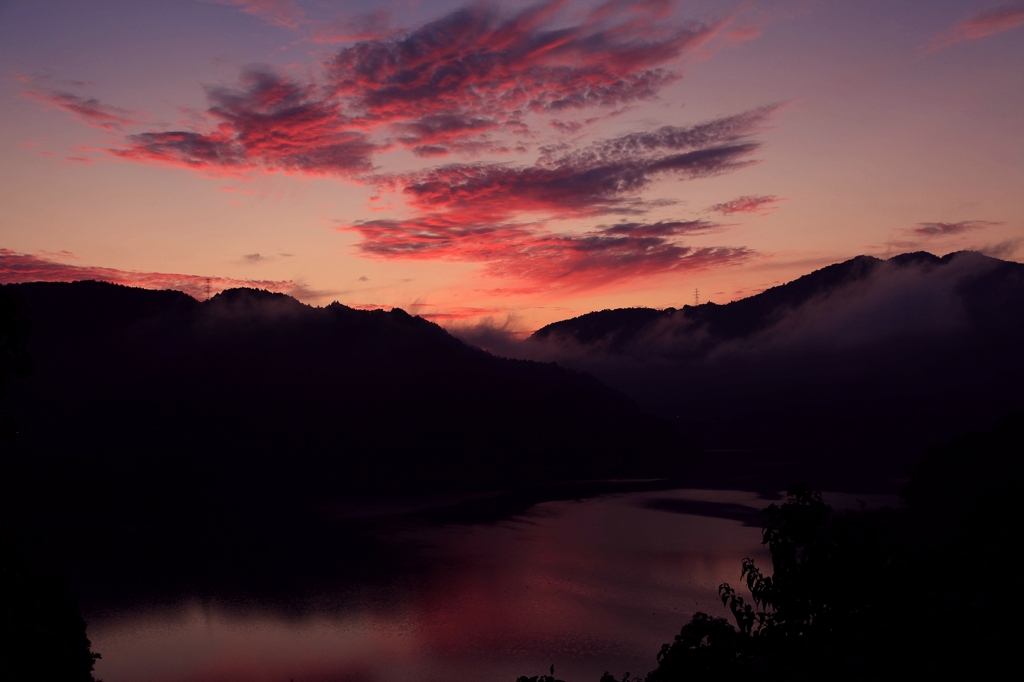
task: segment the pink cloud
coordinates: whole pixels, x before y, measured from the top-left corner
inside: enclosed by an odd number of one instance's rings
[[[453,164],[410,175],[382,176],[375,181],[402,192],[416,216],[404,219],[381,219],[342,224],[338,229],[360,235],[357,247],[364,255],[377,258],[451,260],[480,263],[487,275],[529,281],[544,286],[586,288],[683,269],[733,264],[748,259],[753,253],[744,247],[691,248],[680,241],[687,236],[709,233],[717,225],[706,221],[633,221],[601,226],[584,233],[552,231],[550,221],[614,214],[639,216],[653,206],[642,198],[641,191],[658,176],[672,175],[685,179],[723,174],[753,163],[749,157],[759,146],[748,138],[763,127],[777,107],[773,105],[688,127],[666,126],[649,132],[633,133],[592,143],[580,149],[543,154],[535,165],[520,167],[507,164]],[[527,213],[540,214],[534,223],[522,220]]]
[[[584,290],[626,281],[648,278],[673,272],[688,271],[739,264],[752,257],[754,252],[743,247],[690,247],[665,238],[616,236],[599,231],[578,235],[566,234],[542,235],[504,250],[485,266],[486,272],[500,277],[531,282],[549,288],[553,287]]]
[[[271,24],[294,29],[298,27],[304,18],[304,13],[294,0],[206,0],[219,4],[239,7],[243,12],[257,17]]]
[[[281,172],[355,179],[402,196],[412,217],[347,223],[343,228],[360,236],[359,251],[376,258],[434,258],[481,262],[487,274],[553,285],[588,286],[686,268],[741,262],[752,253],[743,247],[692,248],[681,241],[710,224],[699,221],[640,222],[638,216],[673,200],[647,201],[642,193],[656,180],[709,178],[750,166],[761,145],[753,139],[780,106],[772,105],[687,127],[665,126],[576,147],[566,142],[543,148],[534,163],[463,162],[439,165],[420,172],[387,174],[374,171],[377,154],[398,145],[425,159],[522,151],[539,133],[531,127],[536,116],[567,133],[598,119],[567,120],[585,109],[611,117],[651,97],[680,76],[673,68],[686,56],[695,54],[732,21],[683,24],[672,18],[671,4],[660,0],[612,0],[575,22],[564,19],[562,0],[548,0],[511,15],[485,4],[471,5],[400,35],[386,32],[384,18],[367,22],[381,30],[337,50],[324,64],[324,74],[315,82],[255,68],[244,71],[237,86],[207,88],[208,108],[194,129],[146,131],[126,136],[123,145],[108,152],[123,160],[170,165],[222,176],[251,172]],[[549,227],[554,220],[630,216],[637,220],[578,233]],[[293,4],[236,1],[246,11],[266,17]],[[295,24],[302,16],[284,13]]]
[[[684,179],[708,177],[737,170],[753,163],[748,157],[760,147],[748,137],[761,128],[778,107],[773,105],[689,127],[666,126],[650,132],[634,133],[594,143],[583,148],[558,155],[544,155],[533,166],[519,167],[502,164],[453,164],[410,175],[382,177],[382,181],[395,183],[406,196],[410,205],[424,212],[442,211],[463,216],[470,222],[502,219],[515,213],[540,212],[563,216],[589,216],[607,213],[633,213],[646,208],[638,194],[657,177],[671,175]]]
[[[665,18],[658,3],[610,2],[602,11],[575,25],[551,26],[565,2],[550,0],[507,17],[491,6],[472,5],[402,35],[365,38],[343,48],[327,60],[322,84],[305,83],[258,68],[243,72],[239,88],[209,88],[208,130],[156,130],[128,136],[125,146],[112,151],[123,159],[166,163],[216,174],[260,169],[321,175],[351,176],[371,169],[371,157],[388,146],[371,142],[368,135],[376,132],[395,135],[395,141],[422,157],[514,150],[517,145],[494,140],[493,134],[522,135],[530,132],[524,118],[528,112],[553,114],[591,107],[619,108],[628,103],[655,97],[663,86],[679,78],[669,67],[716,35],[721,25],[693,23],[682,26]],[[256,14],[284,4],[239,1],[235,3]]]
[[[313,42],[322,43],[344,43],[360,41],[385,39],[391,37],[394,32],[390,27],[392,14],[389,10],[379,9],[362,15],[326,22],[314,31],[312,37]]]
[[[22,94],[43,104],[55,106],[72,114],[80,120],[91,126],[105,130],[116,130],[125,125],[135,124],[134,113],[123,109],[102,104],[98,99],[82,97],[72,93],[55,91],[29,91]]]
[[[708,210],[720,213],[724,215],[729,215],[739,213],[753,213],[776,210],[778,202],[786,200],[772,195],[745,195],[730,201],[711,206]]]
[[[739,44],[753,40],[761,36],[761,30],[755,27],[749,26],[728,30],[724,35],[727,41],[732,44]]]
[[[211,88],[208,93],[212,105],[208,113],[218,124],[209,134],[183,131],[149,132],[128,136],[128,147],[111,150],[113,154],[125,159],[163,163],[210,172],[224,171],[233,172],[262,168],[273,171],[298,172],[313,175],[346,175],[371,169],[371,155],[377,148],[363,132],[352,129],[337,102],[324,98],[319,90],[265,71],[253,69],[243,74],[243,89]]]
[[[540,224],[501,223],[467,223],[437,214],[412,220],[374,220],[339,226],[338,230],[355,232],[363,238],[358,248],[366,255],[392,259],[427,259],[482,263],[486,274],[498,277],[528,281],[547,287],[553,286],[583,289],[680,270],[735,264],[747,260],[754,252],[742,247],[713,247],[696,249],[680,243],[681,237],[709,232],[717,226],[706,221],[662,221],[654,223],[629,222],[600,227],[584,233],[553,233]]]
[[[556,119],[549,122],[551,126],[560,132],[564,133],[573,134],[579,131],[584,127],[584,123],[579,121],[561,121]]]
[[[443,306],[426,303],[416,303],[408,306],[409,312],[429,320],[442,322],[446,321],[463,320],[508,313],[508,308],[493,308],[462,306]]]
[[[212,293],[235,287],[251,287],[289,294],[298,298],[308,298],[316,293],[292,281],[246,280],[218,277],[205,277],[196,275],[127,271],[110,268],[69,264],[43,257],[0,248],[0,284],[42,281],[63,282],[94,280],[144,288],[161,290],[170,289],[184,292],[198,299],[204,298],[208,282]],[[63,258],[74,257],[70,252],[62,251],[55,254]]]
[[[459,114],[433,113],[413,121],[397,123],[393,129],[399,133],[399,141],[407,146],[430,145],[444,145],[468,136],[473,136],[498,128],[499,124],[496,120],[479,117],[475,118]]]
[[[629,2],[578,25],[555,29],[545,27],[565,3],[548,1],[537,5],[505,20],[495,9],[480,5],[459,10],[406,35],[387,40],[364,41],[340,51],[328,66],[339,93],[352,98],[368,117],[389,120],[421,117],[439,113],[468,113],[494,119],[514,119],[524,111],[553,112],[596,105],[612,105],[652,97],[662,86],[678,77],[661,67],[702,46],[718,27],[706,25],[677,26],[670,22],[658,21],[658,16],[628,13]]]
[[[1016,2],[990,10],[980,12],[964,20],[949,30],[935,35],[924,49],[931,51],[942,49],[961,42],[976,40],[1024,26],[1024,3]]]

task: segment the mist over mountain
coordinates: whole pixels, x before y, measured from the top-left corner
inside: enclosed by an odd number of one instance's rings
[[[711,303],[660,310],[640,308],[599,311],[547,325],[522,343],[500,348],[509,355],[553,361],[591,373],[635,399],[645,409],[675,421],[705,449],[767,449],[812,459],[857,461],[859,470],[899,472],[928,446],[966,429],[987,427],[1003,413],[1024,404],[1024,265],[960,251],[941,258],[927,253],[908,253],[886,260],[865,256],[829,266],[763,293],[723,305]]]
[[[130,575],[146,576],[139,590],[222,579],[217,592],[253,579],[271,585],[344,570],[375,570],[360,540],[339,541],[331,505],[356,498],[504,490],[570,480],[675,475],[691,485],[777,490],[802,478],[833,489],[866,490],[904,475],[928,446],[970,429],[989,427],[1001,414],[1024,405],[1024,266],[968,252],[941,257],[912,253],[884,261],[860,256],[740,301],[663,310],[600,311],[547,326],[525,342],[500,347],[526,360],[495,357],[402,310],[359,311],[337,304],[315,309],[284,295],[245,289],[229,290],[204,303],[174,291],[151,291],[95,282],[8,284],[27,305],[34,373],[13,383],[8,400],[19,437],[3,445],[1,486],[7,509],[24,525],[50,536],[76,586],[119,594]],[[528,496],[497,511],[511,514]],[[707,451],[696,456],[690,438]]]

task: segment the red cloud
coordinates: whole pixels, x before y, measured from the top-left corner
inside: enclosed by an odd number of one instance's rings
[[[942,49],[961,42],[980,39],[1019,27],[1024,25],[1024,3],[1016,2],[999,7],[995,9],[981,12],[963,21],[948,31],[937,34],[929,42],[925,49],[931,51]]]
[[[337,230],[354,232],[362,236],[362,241],[357,248],[365,254],[389,258],[414,258],[485,261],[503,248],[503,245],[530,238],[532,231],[531,226],[510,223],[470,222],[459,216],[455,219],[442,215],[426,215],[415,219],[403,220],[382,219],[356,222],[350,225],[341,225]]]
[[[91,126],[106,130],[119,129],[123,126],[135,123],[132,112],[102,104],[98,99],[81,97],[72,93],[55,91],[31,91],[23,93],[25,96],[45,104],[56,106],[73,114],[82,121]]]
[[[680,243],[681,237],[710,231],[715,225],[706,221],[623,222],[581,234],[551,232],[544,222],[553,219],[588,217],[610,213],[637,214],[649,207],[638,194],[656,177],[670,173],[687,179],[720,174],[750,164],[749,157],[759,146],[746,138],[763,126],[777,106],[769,106],[689,127],[663,127],[650,132],[623,135],[557,156],[545,153],[533,166],[517,167],[505,164],[456,164],[406,176],[383,176],[377,181],[401,189],[419,215],[410,219],[361,221],[338,228],[361,235],[357,248],[366,255],[384,258],[456,260],[483,263],[486,274],[529,281],[546,286],[589,287],[686,268],[735,263],[746,259],[753,253],[742,247],[693,248]],[[516,218],[530,212],[542,214],[541,222],[523,222]]]
[[[624,223],[579,234],[549,231],[544,221],[607,215],[639,215],[658,203],[643,200],[642,193],[656,178],[707,178],[751,165],[759,144],[751,139],[778,107],[773,105],[689,127],[666,126],[653,131],[628,134],[582,147],[544,148],[534,164],[470,163],[444,165],[419,173],[371,176],[373,156],[395,143],[422,157],[439,157],[454,153],[525,151],[513,136],[531,135],[529,114],[555,115],[590,107],[616,108],[651,97],[679,76],[669,69],[675,61],[699,49],[728,23],[680,25],[670,18],[670,5],[659,0],[609,1],[577,23],[555,22],[565,2],[548,0],[509,17],[486,5],[473,5],[402,35],[365,39],[341,49],[327,61],[321,83],[303,82],[261,69],[247,70],[237,88],[208,88],[207,129],[151,131],[127,136],[125,145],[110,152],[124,159],[169,164],[221,175],[256,170],[357,177],[401,193],[414,213],[411,219],[365,221],[345,227],[361,236],[360,251],[377,257],[457,259],[483,263],[490,274],[533,281],[581,286],[689,267],[741,261],[751,253],[742,247],[696,249],[679,242],[687,234],[707,230],[710,224],[689,222]],[[236,1],[254,14],[291,4]],[[525,222],[519,215],[533,212],[540,222]],[[390,135],[392,143],[370,136]]]
[[[529,281],[541,285],[586,288],[678,270],[738,263],[750,257],[754,252],[742,247],[715,247],[695,249],[678,243],[678,237],[710,231],[716,225],[703,221],[663,221],[655,223],[622,223],[582,233],[551,233],[539,225],[508,223],[467,223],[436,215],[413,220],[373,220],[342,226],[337,229],[359,233],[363,240],[357,247],[367,255],[389,258],[444,260],[484,263],[486,273],[499,277]]]
[[[198,299],[205,298],[207,286],[215,293],[231,287],[250,287],[285,293],[300,298],[309,298],[311,293],[302,286],[290,281],[245,280],[217,277],[204,277],[195,275],[126,271],[110,268],[72,265],[28,254],[0,248],[0,284],[42,281],[63,282],[90,280],[102,281],[150,289],[171,289],[184,292]]]
[[[1003,223],[980,220],[969,220],[952,223],[938,222],[932,222],[918,223],[917,226],[910,231],[914,234],[925,237],[935,237],[950,236],[998,225]]]
[[[649,277],[675,271],[685,271],[739,264],[753,256],[754,252],[744,247],[690,247],[659,239],[615,238],[604,235],[587,234],[580,237],[561,235],[524,245],[520,251],[509,253],[503,260],[487,264],[486,270],[499,276],[529,281],[550,286],[561,286],[574,289],[588,289],[616,282]]]
[[[411,205],[425,212],[445,211],[463,216],[470,221],[499,220],[515,213],[530,211],[566,216],[587,216],[611,212],[632,213],[643,207],[636,195],[656,177],[669,174],[684,178],[708,177],[736,170],[752,163],[748,158],[760,145],[745,139],[764,124],[777,106],[768,106],[733,116],[685,128],[668,126],[646,133],[633,133],[593,144],[558,157],[544,156],[533,166],[515,167],[503,164],[463,164],[446,166],[407,176],[381,178],[402,187]]]
[[[307,173],[312,175],[345,174],[369,170],[371,155],[377,148],[363,132],[352,130],[338,103],[324,98],[318,88],[303,85],[268,72],[254,69],[243,74],[243,90],[212,88],[207,92],[212,105],[208,113],[219,123],[213,132],[204,134],[184,131],[150,132],[130,136],[128,148],[112,150],[119,157],[137,160],[162,162],[206,171],[238,171],[261,167],[265,169]]]
[[[112,151],[121,158],[168,163],[209,172],[234,172],[256,169],[348,176],[370,170],[372,154],[387,147],[370,142],[368,135],[378,131],[395,134],[397,141],[421,156],[439,156],[454,152],[503,151],[515,146],[489,138],[492,133],[515,134],[530,132],[523,118],[529,112],[551,113],[594,106],[610,107],[655,96],[661,87],[679,77],[665,67],[704,44],[719,31],[720,25],[691,24],[682,27],[664,19],[657,3],[613,2],[581,23],[551,29],[550,24],[565,2],[549,0],[505,19],[493,8],[475,4],[401,36],[362,40],[342,49],[326,62],[325,82],[321,85],[302,83],[256,68],[243,73],[240,89],[209,88],[211,129],[204,132],[183,130],[151,131],[129,136],[126,146]],[[291,3],[235,1],[247,11],[268,16]]]
[[[427,145],[439,145],[451,142],[460,138],[481,133],[498,127],[499,123],[493,119],[483,118],[475,118],[459,114],[445,113],[436,113],[419,118],[418,120],[396,124],[395,128],[400,134],[399,141],[408,146]]]
[[[705,43],[719,28],[702,24],[679,28],[650,14],[622,12],[627,3],[578,25],[549,30],[546,25],[565,2],[551,1],[539,4],[503,21],[495,9],[480,5],[458,10],[405,36],[387,40],[364,41],[340,51],[328,66],[338,93],[351,99],[370,118],[388,120],[416,118],[434,114],[461,112],[496,119],[515,119],[525,111],[556,111],[594,105],[613,105],[649,97],[677,76],[660,68]]]
[[[756,213],[756,212],[773,210],[777,208],[776,204],[784,199],[771,195],[745,195],[730,201],[711,206],[708,210],[727,215],[738,213]]]

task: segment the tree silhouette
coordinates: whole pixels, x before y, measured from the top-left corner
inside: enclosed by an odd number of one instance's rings
[[[85,622],[79,614],[74,599],[60,580],[47,570],[38,554],[10,525],[0,509],[0,680],[7,682],[93,682],[92,670],[99,655],[91,652]],[[14,379],[27,375],[31,368],[27,346],[30,329],[24,303],[6,287],[0,287],[0,399],[5,401],[7,390]],[[9,443],[16,435],[13,419],[4,404],[0,447],[6,461]],[[1,466],[0,473],[5,473],[7,466]]]
[[[92,670],[99,655],[91,652],[90,643],[86,636],[86,623],[79,614],[74,599],[60,580],[42,567],[39,559],[19,536],[4,520],[0,518],[0,678],[6,682],[93,682]]]
[[[917,467],[903,494],[907,507],[835,512],[807,484],[792,488],[785,503],[765,509],[762,538],[771,555],[773,573],[767,574],[750,559],[743,559],[740,575],[750,596],[743,596],[727,582],[718,592],[736,624],[698,612],[657,655],[658,667],[643,678],[622,678],[635,681],[674,682],[709,680],[957,680],[996,679],[1015,662],[1024,602],[1019,590],[1000,588],[1001,578],[1012,579],[1024,517],[1019,497],[1024,481],[1024,412],[1007,416],[989,433],[969,434],[931,452]],[[600,682],[618,682],[607,672]]]

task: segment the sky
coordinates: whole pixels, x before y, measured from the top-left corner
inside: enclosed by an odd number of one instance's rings
[[[745,0],[494,3],[297,0],[0,0],[0,281],[101,279],[139,286],[180,289],[199,297],[236,285],[287,292],[313,305],[336,301],[359,308],[400,307],[449,327],[486,324],[522,332],[593,310],[632,306],[662,307],[735,300],[852,256],[969,249],[1020,262],[1024,250],[1024,2]]]

